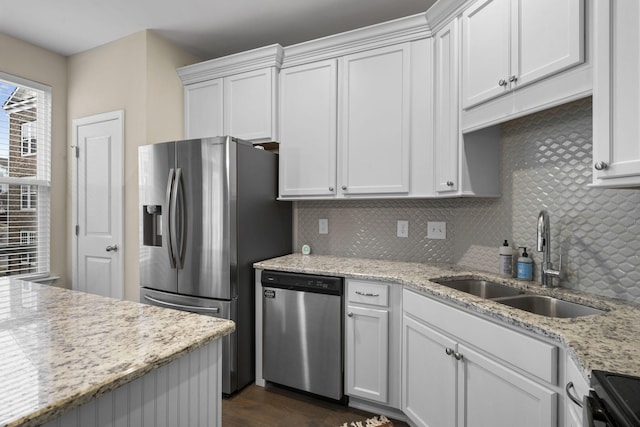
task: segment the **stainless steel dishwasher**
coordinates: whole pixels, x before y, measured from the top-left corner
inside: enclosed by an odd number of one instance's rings
[[[343,278],[282,272],[262,271],[263,311],[263,377],[267,381],[337,400],[343,398]]]

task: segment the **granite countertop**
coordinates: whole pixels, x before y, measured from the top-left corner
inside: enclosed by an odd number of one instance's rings
[[[231,321],[105,297],[17,280],[0,282],[0,401],[0,426],[29,426],[42,424],[72,409],[176,359],[195,349],[233,332],[235,325]]]
[[[582,367],[586,379],[592,370],[601,370],[640,376],[640,305],[624,301],[561,288],[542,288],[537,282],[525,282],[456,265],[442,264],[426,264],[329,256],[293,254],[253,264],[256,269],[264,269],[387,281],[439,298],[459,307],[490,317],[496,321],[512,325],[564,344],[571,357]],[[472,277],[500,283],[523,289],[528,293],[551,296],[605,310],[604,314],[572,318],[551,318],[530,313],[489,300],[439,285],[431,280],[446,278],[468,278]]]

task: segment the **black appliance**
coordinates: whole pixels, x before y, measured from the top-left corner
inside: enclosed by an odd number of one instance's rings
[[[593,389],[588,395],[584,396],[583,405],[583,423],[585,427],[640,427],[640,378],[632,376],[602,371],[594,370],[591,377],[591,385]]]

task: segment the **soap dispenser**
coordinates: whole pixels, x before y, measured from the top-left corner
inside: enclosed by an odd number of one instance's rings
[[[503,244],[499,249],[499,274],[505,276],[513,277],[513,250],[509,245],[506,239]]]
[[[523,251],[522,256],[518,258],[517,267],[517,278],[521,280],[525,280],[530,281],[533,277],[533,262],[526,251],[527,247],[520,247]]]

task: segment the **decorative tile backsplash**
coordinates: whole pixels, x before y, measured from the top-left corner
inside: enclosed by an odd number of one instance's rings
[[[305,201],[296,203],[296,251],[304,244],[309,244],[315,254],[422,262],[442,262],[457,263],[496,272],[498,267],[498,247],[505,238],[514,246],[525,246],[534,261],[534,280],[539,280],[539,266],[543,255],[535,250],[537,217],[540,209],[547,209],[550,219],[553,263],[555,267],[562,251],[564,276],[561,286],[628,300],[640,303],[640,191],[590,188],[592,153],[592,120],[591,97],[501,124],[501,197],[497,199],[383,200],[369,201]],[[447,240],[427,239],[427,221],[446,221]],[[396,237],[396,220],[409,220],[409,238]],[[318,234],[318,221],[321,217],[329,219],[329,234]]]

